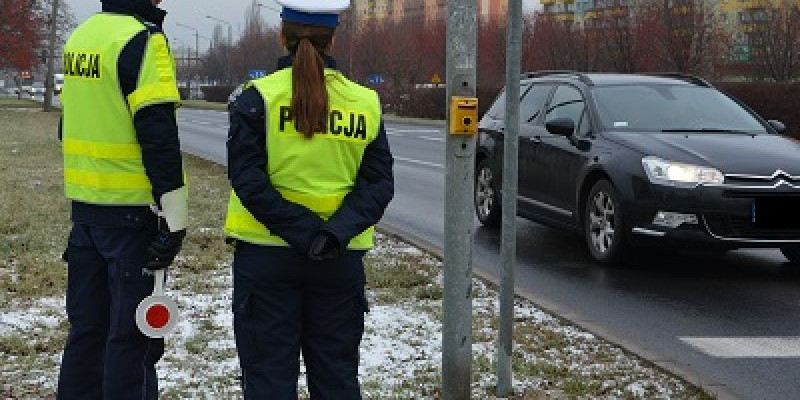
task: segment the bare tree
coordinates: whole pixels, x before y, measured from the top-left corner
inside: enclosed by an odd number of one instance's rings
[[[599,67],[603,69],[629,73],[638,71],[638,41],[639,25],[631,5],[619,0],[603,0],[598,2],[598,16],[587,26],[594,43],[600,46],[602,56],[599,62]]]
[[[62,0],[58,5],[58,10],[56,24],[56,35],[57,43],[63,44],[66,40],[69,34],[74,30],[77,25],[75,17],[68,3]],[[38,0],[37,7],[37,13],[41,15],[43,19],[49,19],[53,0]]]
[[[224,32],[222,26],[218,25],[214,29],[212,36],[211,47],[209,52],[202,62],[202,74],[208,76],[212,81],[221,82],[225,82],[229,80],[229,71],[230,65],[229,60],[230,48]]]
[[[553,15],[544,13],[537,13],[526,18],[523,33],[523,51],[522,64],[524,69],[531,70],[568,70],[591,71],[596,68],[597,58],[596,43],[592,42],[592,33],[596,32],[590,28],[586,28],[566,18],[557,18]]]
[[[755,71],[760,77],[780,81],[789,81],[797,78],[800,67],[800,14],[797,3],[791,0],[774,0],[768,7],[750,9],[746,15],[750,32],[748,36],[753,56]]]
[[[389,67],[388,54],[392,51],[387,42],[388,35],[386,25],[380,21],[370,20],[359,28],[353,42],[352,64],[352,78],[361,82],[365,82],[370,74],[385,74]]]
[[[654,34],[649,37],[655,39],[651,50],[657,53],[661,68],[679,72],[711,75],[717,66],[727,58],[730,50],[730,41],[716,12],[713,4],[706,0],[653,0],[642,4],[639,14],[639,19],[648,21],[641,26],[647,26]]]
[[[267,26],[260,13],[260,8],[256,0],[252,1],[245,14],[245,22],[242,35],[235,45],[230,58],[233,69],[232,73],[235,84],[248,80],[248,71],[253,69],[264,70],[271,70],[275,67],[277,60],[283,53],[278,40],[278,31],[276,27]]]

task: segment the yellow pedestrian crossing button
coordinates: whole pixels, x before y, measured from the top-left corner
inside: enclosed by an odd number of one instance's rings
[[[473,97],[465,97],[455,96],[451,98],[450,111],[450,126],[449,133],[452,135],[473,135],[477,134],[478,128],[478,99]]]

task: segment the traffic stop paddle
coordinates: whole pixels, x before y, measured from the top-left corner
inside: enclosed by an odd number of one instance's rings
[[[146,336],[155,339],[163,338],[172,333],[177,325],[179,317],[179,313],[177,305],[173,300],[164,294],[164,290],[165,274],[164,270],[158,270],[154,272],[155,284],[153,294],[141,301],[136,311],[135,318],[137,326],[142,333]]]

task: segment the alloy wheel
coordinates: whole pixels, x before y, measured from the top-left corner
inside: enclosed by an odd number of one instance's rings
[[[610,196],[607,192],[601,190],[597,192],[591,201],[589,213],[589,233],[592,245],[596,251],[602,254],[609,252],[614,243],[615,227],[615,209],[614,204]]]
[[[489,218],[494,206],[495,193],[492,184],[493,175],[489,167],[485,166],[479,170],[476,185],[476,207],[478,211],[480,219],[485,220]]]

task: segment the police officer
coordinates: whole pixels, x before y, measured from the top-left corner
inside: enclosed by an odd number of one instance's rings
[[[307,369],[311,398],[361,399],[358,377],[359,347],[364,327],[364,313],[368,311],[365,295],[364,252],[373,246],[373,230],[393,196],[392,158],[382,121],[378,94],[347,79],[336,67],[333,59],[325,53],[331,48],[339,12],[349,7],[349,0],[276,0],[283,6],[281,40],[290,55],[280,60],[277,72],[251,82],[230,107],[230,131],[228,145],[229,177],[233,188],[225,227],[226,235],[234,240],[234,327],[245,399],[296,399],[300,351]]]
[[[162,29],[165,12],[156,7],[161,0],[102,0],[103,11],[89,18],[72,33],[64,48],[64,72],[62,136],[66,196],[72,201],[72,227],[65,256],[68,264],[67,311],[70,324],[69,334],[64,351],[58,386],[58,399],[156,399],[158,394],[155,364],[164,353],[163,340],[149,339],[139,332],[135,323],[135,310],[139,302],[153,291],[152,271],[168,267],[180,249],[185,233],[187,214],[187,191],[184,183],[175,109],[180,100],[175,79],[175,65]]]

